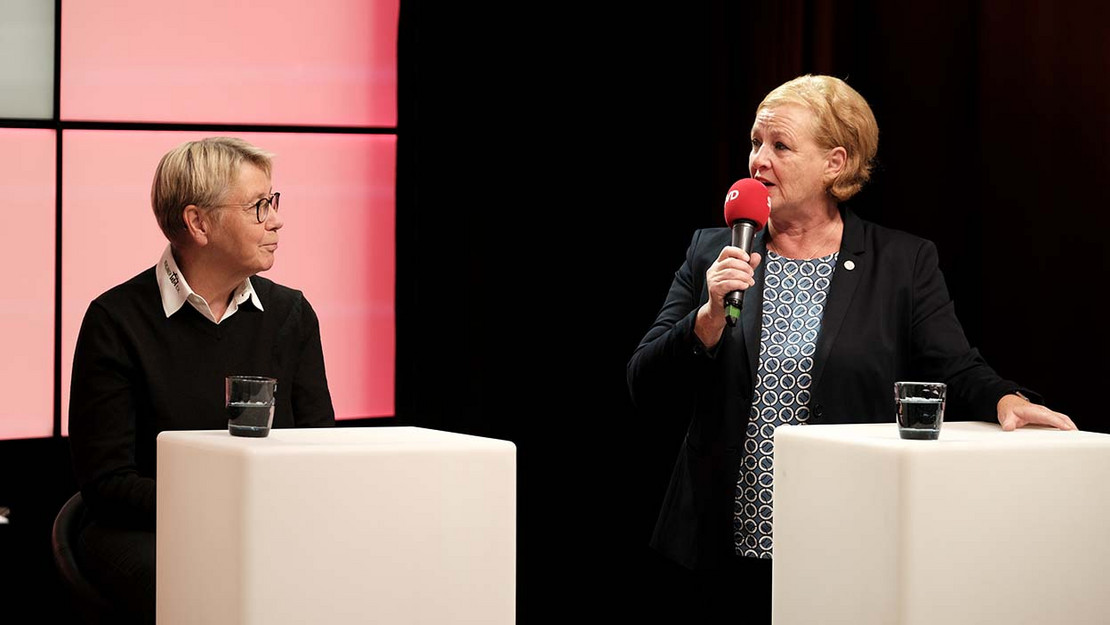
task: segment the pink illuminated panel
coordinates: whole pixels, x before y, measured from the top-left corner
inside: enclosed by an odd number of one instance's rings
[[[0,439],[47,437],[53,435],[53,384],[55,232],[55,136],[54,130],[0,129],[0,214],[5,225],[0,231],[0,398]]]
[[[320,317],[324,356],[338,419],[393,415],[394,411],[395,135],[234,133],[274,154],[273,189],[282,193],[281,209],[284,221],[276,264],[265,276],[304,292]],[[162,155],[177,144],[212,134],[192,132],[65,130],[63,138],[62,371],[63,385],[63,431],[67,432],[68,391],[75,340],[87,305],[98,294],[155,264],[166,243],[151,212],[149,198],[152,173]]]
[[[396,135],[364,135],[242,134],[246,139],[275,152],[274,190],[282,192],[281,211],[285,222],[276,264],[266,277],[304,291],[319,316],[327,373],[338,419],[394,415],[395,320],[395,173]]]
[[[61,19],[61,116],[63,120],[244,123],[304,125],[396,126],[396,65],[399,0],[279,0],[247,3],[218,0],[191,0],[187,2],[124,2],[116,1],[64,2]]]

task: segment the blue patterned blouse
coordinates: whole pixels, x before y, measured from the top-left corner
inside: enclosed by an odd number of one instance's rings
[[[759,361],[755,391],[735,494],[734,541],[737,555],[758,558],[772,558],[773,434],[776,426],[784,424],[805,424],[808,419],[813,356],[821,325],[824,308],[838,253],[816,259],[804,260],[789,259],[767,250],[764,280]]]

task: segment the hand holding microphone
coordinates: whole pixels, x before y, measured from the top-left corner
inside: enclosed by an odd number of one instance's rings
[[[731,245],[743,250],[746,254],[750,254],[753,235],[764,227],[769,217],[770,209],[769,193],[763,184],[751,178],[745,178],[739,180],[732,185],[727,193],[724,205],[724,215],[726,223],[732,230]],[[738,322],[742,306],[744,290],[735,290],[726,294],[724,301],[727,325],[733,328]]]

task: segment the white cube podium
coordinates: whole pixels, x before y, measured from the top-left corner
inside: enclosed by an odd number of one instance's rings
[[[782,426],[775,431],[772,607],[774,625],[850,624],[855,625],[1104,625],[1110,622],[1110,435],[1032,427],[1004,433],[998,425],[981,422],[945,422],[938,441],[901,440],[894,424]]]
[[[339,427],[304,429],[273,429],[267,438],[237,438],[224,431],[163,432],[158,438],[156,613],[158,624],[410,624],[515,623],[516,523],[516,447],[512,442],[414,427]]]

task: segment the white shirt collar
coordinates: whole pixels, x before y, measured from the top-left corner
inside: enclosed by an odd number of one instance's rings
[[[261,302],[248,277],[236,288],[227,309],[221,319],[217,320],[212,313],[207,301],[190,287],[175,260],[172,253],[172,245],[167,245],[156,267],[156,277],[164,312],[167,318],[173,315],[187,302],[210,321],[217,324],[233,315],[238,309],[239,305],[249,300],[258,310],[264,310]]]

